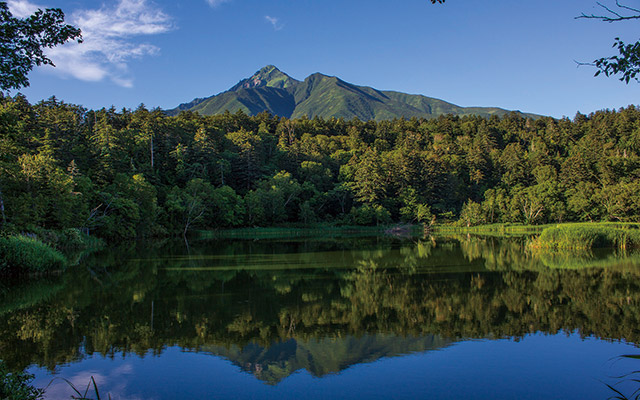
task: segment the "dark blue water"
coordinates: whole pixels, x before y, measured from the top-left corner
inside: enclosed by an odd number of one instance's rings
[[[79,387],[84,387],[93,375],[101,391],[110,393],[112,399],[232,399],[413,399],[417,398],[448,399],[606,399],[615,394],[603,382],[612,384],[621,380],[613,378],[637,368],[638,361],[614,359],[619,355],[638,352],[634,346],[617,342],[609,342],[560,333],[555,335],[534,334],[517,341],[507,339],[462,341],[438,350],[379,359],[375,361],[351,366],[343,371],[318,378],[303,370],[295,372],[277,385],[267,385],[225,358],[204,353],[186,352],[177,347],[167,348],[160,357],[152,355],[106,358],[97,354],[78,363],[58,366],[57,376],[64,376]],[[47,392],[50,398],[67,398],[74,393],[64,381],[53,381]],[[30,368],[39,377],[35,382],[41,386],[47,385],[51,378],[45,369]],[[616,387],[629,394],[638,387],[631,382]]]

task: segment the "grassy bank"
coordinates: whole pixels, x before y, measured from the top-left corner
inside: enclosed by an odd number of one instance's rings
[[[465,227],[450,225],[435,225],[432,229],[433,232],[444,233],[451,233],[462,234],[469,233],[485,235],[498,235],[502,236],[509,235],[515,235],[538,234],[542,232],[547,227],[552,225],[530,225],[506,223],[504,224],[494,224]]]
[[[572,249],[579,250],[609,247],[623,249],[640,247],[640,224],[634,223],[569,223],[550,226],[545,227],[539,236],[530,243],[531,248],[554,249]]]
[[[44,243],[36,238],[20,235],[14,235],[16,236],[0,237],[0,273],[6,274],[25,273],[35,273],[52,271],[61,269],[65,267],[67,263],[65,256],[59,251]]]
[[[98,250],[105,246],[101,239],[89,236],[76,229],[67,229],[62,231],[38,230],[34,232],[0,236],[0,274],[9,274],[14,275],[34,273],[44,273],[64,269],[69,263],[69,257],[73,252]]]
[[[382,234],[395,235],[420,235],[424,233],[424,226],[420,224],[409,224],[399,225],[364,226],[350,226],[318,225],[307,227],[302,226],[284,227],[261,227],[208,231],[198,231],[196,236],[200,239],[237,238],[276,238],[299,237],[335,237],[362,236]],[[446,224],[430,226],[430,232],[437,234],[474,234],[492,236],[527,235],[540,234],[544,228],[551,225],[496,224],[465,227]]]
[[[309,227],[260,227],[210,231],[201,231],[197,232],[197,238],[203,239],[238,238],[249,238],[270,239],[296,237],[314,237],[318,238],[327,237],[344,237],[363,236],[383,234],[398,227],[396,225],[390,226],[345,226],[317,225]],[[402,231],[417,232],[422,232],[422,226],[417,225],[415,226],[409,225]]]

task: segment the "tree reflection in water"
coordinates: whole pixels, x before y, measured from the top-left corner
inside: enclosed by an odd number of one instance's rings
[[[10,367],[22,369],[34,364],[54,370],[59,364],[77,361],[95,353],[111,357],[117,354],[160,354],[169,346],[223,356],[267,383],[277,383],[297,370],[305,369],[316,377],[338,372],[352,365],[392,356],[440,348],[460,339],[518,337],[531,333],[577,332],[581,335],[639,343],[640,309],[640,254],[629,252],[582,253],[570,255],[526,252],[523,238],[482,238],[463,236],[403,241],[391,238],[279,241],[239,241],[192,243],[187,256],[183,247],[168,245],[113,249],[94,256],[63,275],[14,284],[4,293],[0,307],[0,354]]]

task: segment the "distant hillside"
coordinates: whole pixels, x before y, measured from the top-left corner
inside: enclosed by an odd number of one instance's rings
[[[338,78],[317,73],[311,75],[302,81],[296,80],[279,70],[275,66],[269,65],[256,72],[252,77],[243,80],[227,91],[207,98],[199,98],[167,111],[168,115],[175,115],[184,110],[194,111],[204,115],[222,114],[226,111],[234,112],[241,110],[250,115],[255,115],[266,110],[272,114],[289,118],[298,118],[303,116],[328,118],[332,117],[350,119],[356,117],[364,121],[400,118],[422,117],[426,118],[449,114],[460,115],[501,116],[512,111],[494,107],[462,107],[434,98],[391,91],[381,91],[370,87],[358,86],[346,82]],[[536,118],[540,116],[515,111],[523,116]]]

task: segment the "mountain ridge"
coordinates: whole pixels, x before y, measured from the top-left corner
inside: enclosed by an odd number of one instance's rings
[[[330,76],[317,72],[310,75],[300,82],[283,72],[273,65],[268,65],[255,72],[251,77],[243,79],[228,90],[212,96],[192,100],[165,112],[170,115],[176,115],[182,111],[191,111],[206,115],[212,115],[241,110],[252,116],[264,111],[287,118],[314,117],[351,119],[356,118],[366,121],[399,118],[432,118],[442,115],[477,115],[487,117],[494,115],[501,116],[511,112],[515,112],[525,117],[538,118],[539,115],[508,110],[497,107],[462,107],[443,100],[422,95],[405,93],[351,84],[335,76]]]

